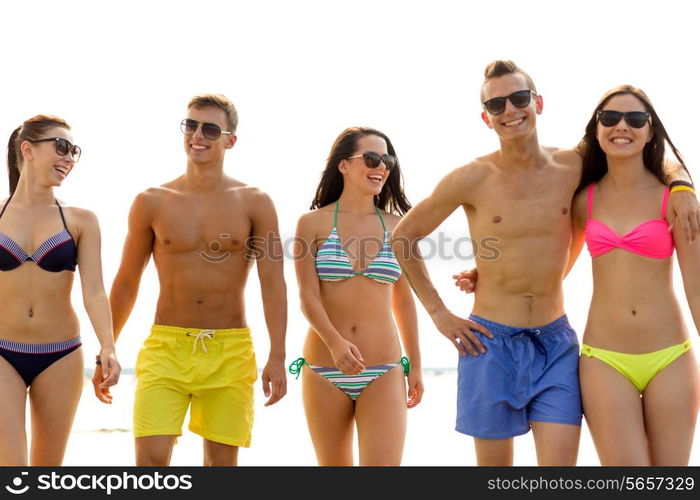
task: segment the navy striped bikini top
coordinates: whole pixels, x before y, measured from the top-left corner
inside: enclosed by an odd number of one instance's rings
[[[70,271],[74,272],[77,265],[77,249],[74,239],[68,230],[61,206],[56,202],[64,227],[62,231],[46,239],[32,255],[28,254],[7,234],[0,232],[0,271],[11,271],[27,261],[33,261],[43,270],[51,272]],[[10,196],[0,212],[0,219],[4,213],[12,197]]]
[[[390,234],[387,230],[379,210],[374,207],[382,225],[384,233],[383,246],[379,252],[363,272],[356,273],[342,246],[337,231],[337,224],[338,202],[336,202],[334,217],[334,224],[331,232],[326,240],[320,248],[316,256],[316,268],[318,277],[322,281],[339,281],[358,276],[364,276],[383,284],[394,284],[401,275],[401,268],[390,246],[389,241]]]

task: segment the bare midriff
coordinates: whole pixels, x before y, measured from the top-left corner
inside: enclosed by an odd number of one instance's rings
[[[363,356],[365,366],[396,362],[401,358],[401,348],[392,313],[392,299],[393,287],[362,276],[356,276],[342,281],[320,283],[322,304],[331,322],[342,337],[355,345]],[[318,334],[310,327],[304,347],[304,357],[309,363],[324,366],[335,366],[328,347]]]
[[[672,290],[672,259],[654,259],[637,255],[622,249],[615,249],[593,259],[594,288],[583,342],[595,347],[621,352],[640,354],[650,352],[681,343],[688,338],[679,304]]]
[[[26,262],[13,270],[0,273],[0,302],[2,309],[0,316],[0,338],[16,342],[29,343],[53,343],[70,339],[79,335],[79,321],[71,302],[71,290],[75,274],[70,271],[48,272],[40,268],[33,262]]]

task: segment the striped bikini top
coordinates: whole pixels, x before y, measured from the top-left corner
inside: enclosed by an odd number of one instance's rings
[[[42,242],[33,254],[29,254],[7,234],[0,232],[0,271],[10,271],[18,267],[26,261],[35,262],[37,266],[46,271],[52,272],[69,271],[74,272],[77,265],[77,249],[74,239],[68,230],[63,212],[60,204],[56,201],[63,224],[63,230]],[[3,215],[12,197],[10,196],[0,212],[0,218]]]
[[[356,273],[342,246],[337,230],[338,201],[336,202],[333,228],[327,239],[320,248],[316,256],[316,270],[320,281],[340,281],[357,276],[364,276],[380,283],[389,285],[395,283],[401,275],[401,268],[390,246],[389,241],[390,234],[387,230],[379,210],[374,207],[382,225],[384,233],[383,247],[363,272]]]

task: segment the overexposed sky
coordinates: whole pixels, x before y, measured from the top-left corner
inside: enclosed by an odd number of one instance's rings
[[[238,142],[226,159],[226,173],[267,191],[276,203],[283,237],[292,236],[298,216],[307,210],[332,141],[346,126],[365,125],[381,129],[393,140],[402,165],[407,195],[414,204],[429,194],[439,179],[453,168],[498,147],[496,136],[481,123],[478,93],[485,65],[495,58],[511,58],[532,75],[546,106],[537,124],[542,145],[574,146],[599,97],[610,87],[623,83],[635,84],[647,91],[671,136],[697,176],[700,153],[693,113],[695,88],[700,76],[694,53],[700,45],[692,3],[679,1],[641,1],[529,2],[307,1],[107,2],[103,1],[5,2],[0,8],[0,52],[3,69],[0,90],[0,138],[3,142],[23,120],[39,113],[57,114],[72,123],[75,141],[83,148],[83,158],[56,194],[68,203],[92,209],[99,217],[103,233],[105,282],[108,291],[119,263],[129,207],[136,193],[182,174],[186,162],[179,125],[191,94],[210,91],[223,93],[233,100],[239,112]],[[153,266],[148,267],[138,303],[118,345],[123,365],[131,366],[153,317],[158,287]],[[290,261],[285,265],[290,300],[287,358],[294,359],[300,351],[306,324],[298,308],[296,283]],[[453,347],[432,330],[422,313],[424,366],[453,366]],[[249,322],[254,329],[260,365],[268,349],[257,281],[253,273],[247,290]],[[571,316],[583,321],[588,304],[589,277],[583,255],[567,298]],[[83,309],[76,280],[74,299],[88,348],[97,345]],[[456,213],[441,229],[456,236],[465,230],[465,216]],[[466,315],[470,302],[446,288],[445,301]],[[474,262],[428,262],[432,269],[456,271]],[[6,180],[0,181],[0,195],[6,195]]]

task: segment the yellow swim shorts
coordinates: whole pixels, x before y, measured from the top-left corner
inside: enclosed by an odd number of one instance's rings
[[[191,403],[189,430],[209,440],[233,446],[250,446],[253,417],[253,385],[257,377],[257,367],[249,328],[225,329],[218,330],[154,325],[137,358],[136,369],[137,384],[134,406],[134,434],[136,438],[157,435],[181,435],[184,417]]]

